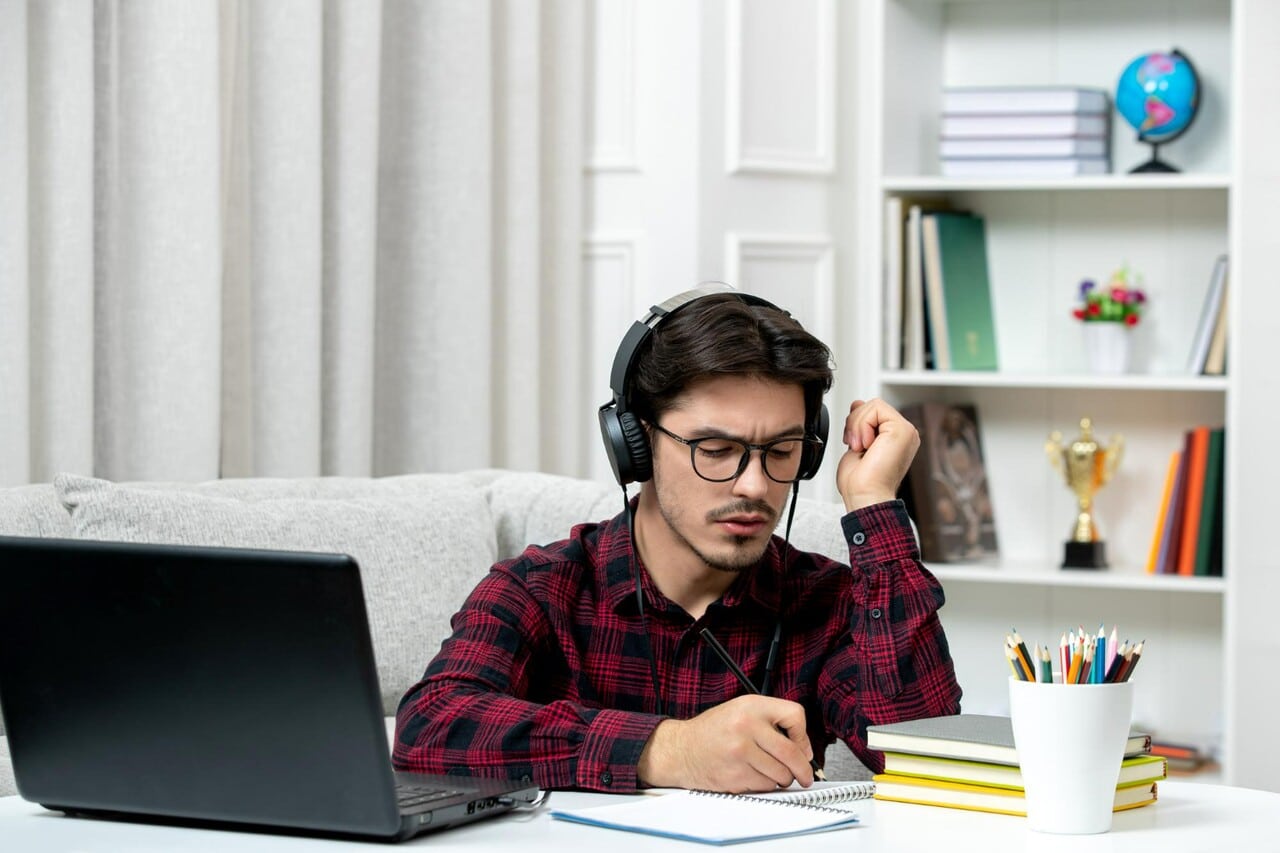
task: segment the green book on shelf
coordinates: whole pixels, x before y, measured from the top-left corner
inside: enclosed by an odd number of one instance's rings
[[[993,307],[987,260],[985,222],[982,216],[940,212],[933,214],[936,222],[941,284],[945,311],[946,337],[950,358],[950,368],[954,370],[997,370],[998,366]]]
[[[1209,430],[1202,503],[1193,569],[1193,574],[1203,576],[1210,575],[1213,558],[1212,551],[1215,546],[1214,525],[1219,522],[1222,511],[1222,493],[1224,429],[1220,427]],[[1219,539],[1216,547],[1220,547]]]

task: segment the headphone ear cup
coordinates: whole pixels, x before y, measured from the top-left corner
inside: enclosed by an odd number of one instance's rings
[[[598,415],[601,432],[608,458],[617,482],[623,486],[633,482],[643,482],[651,478],[651,460],[648,439],[643,427],[634,414],[626,411],[619,411],[617,401],[611,401],[600,408]]]
[[[631,463],[629,481],[638,482],[648,481],[652,475],[651,450],[648,437],[639,419],[632,412],[622,412],[619,416],[619,423]]]
[[[830,422],[829,413],[824,403],[820,408],[814,421],[811,425],[811,433],[823,442],[815,448],[807,446],[803,452],[799,477],[806,480],[814,477],[818,471],[825,454]]]

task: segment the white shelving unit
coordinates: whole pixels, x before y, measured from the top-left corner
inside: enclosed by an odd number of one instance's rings
[[[969,712],[1007,711],[1006,668],[999,649],[1004,632],[1015,626],[1027,640],[1053,643],[1071,625],[1119,624],[1132,640],[1147,640],[1134,716],[1157,733],[1220,744],[1223,782],[1276,787],[1255,739],[1271,737],[1252,708],[1263,694],[1239,661],[1279,650],[1254,594],[1280,595],[1274,550],[1254,550],[1264,534],[1240,523],[1236,510],[1273,482],[1248,460],[1254,453],[1275,458],[1253,418],[1277,415],[1276,405],[1249,395],[1267,386],[1245,355],[1278,340],[1276,323],[1241,306],[1280,311],[1280,299],[1255,296],[1255,289],[1276,289],[1261,272],[1280,247],[1273,234],[1243,227],[1244,210],[1262,212],[1280,199],[1280,179],[1263,154],[1264,138],[1244,137],[1243,126],[1280,132],[1278,119],[1254,120],[1236,111],[1261,93],[1280,95],[1274,47],[1280,46],[1280,12],[1257,0],[874,0],[860,5],[858,59],[861,142],[858,222],[862,232],[856,352],[872,391],[897,404],[927,399],[975,403],[979,414],[1002,555],[994,565],[934,565],[949,597],[943,615]],[[1177,47],[1192,57],[1204,87],[1201,111],[1189,133],[1160,152],[1181,174],[1124,175],[1148,155],[1121,118],[1112,121],[1113,174],[1060,180],[958,179],[940,177],[937,148],[941,90],[948,85],[1061,84],[1114,89],[1120,70],[1138,53]],[[943,197],[986,218],[1000,371],[993,373],[884,370],[881,365],[883,203],[891,196]],[[1224,578],[1149,576],[1145,568],[1168,459],[1187,429],[1197,424],[1227,425],[1227,527]],[[1043,445],[1052,429],[1073,437],[1081,417],[1091,416],[1099,442],[1122,433],[1126,451],[1115,480],[1098,494],[1096,513],[1112,566],[1099,572],[1058,569],[1074,515],[1074,499],[1046,460]],[[1080,279],[1103,280],[1124,262],[1143,274],[1150,305],[1135,333],[1135,372],[1124,376],[1096,376],[1087,372],[1078,322],[1069,315]],[[1215,258],[1226,251],[1231,257],[1229,377],[1187,376],[1184,366]]]

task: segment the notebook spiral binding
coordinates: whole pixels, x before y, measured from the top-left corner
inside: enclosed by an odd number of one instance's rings
[[[827,803],[869,798],[874,795],[875,787],[874,782],[868,781],[817,790],[805,791],[801,796],[789,799],[779,799],[767,797],[698,790],[690,792],[696,796],[748,800],[792,807],[804,808],[823,812],[842,814],[845,810],[831,807],[823,804]]]

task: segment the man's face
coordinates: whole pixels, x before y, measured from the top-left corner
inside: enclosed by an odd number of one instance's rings
[[[759,561],[780,518],[791,485],[771,480],[764,472],[759,451],[752,451],[748,465],[736,479],[717,484],[701,478],[692,467],[690,448],[657,430],[650,429],[654,474],[652,483],[665,530],[660,533],[664,546],[688,549],[708,566],[721,571],[738,571]],[[805,407],[802,387],[753,377],[727,376],[710,378],[696,383],[657,421],[663,428],[689,441],[710,436],[734,438],[753,444],[763,444],[780,437],[803,437]]]

